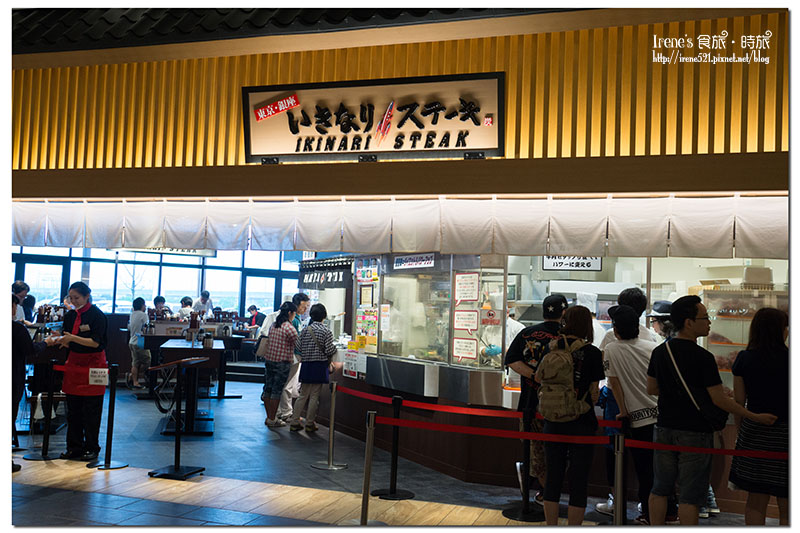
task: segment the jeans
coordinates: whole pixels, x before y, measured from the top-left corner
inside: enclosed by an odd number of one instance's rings
[[[670,496],[674,489],[675,481],[679,483],[679,503],[702,506],[706,504],[712,461],[712,456],[708,454],[660,450],[654,450],[654,479],[652,493],[658,496]],[[713,433],[707,432],[698,432],[666,428],[655,426],[655,442],[665,444],[684,446],[713,448]]]

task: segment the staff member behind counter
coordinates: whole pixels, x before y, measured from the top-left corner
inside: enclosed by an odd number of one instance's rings
[[[258,311],[257,305],[252,305],[248,307],[248,311],[251,315],[250,323],[246,326],[250,330],[256,330],[262,326],[265,319],[266,315]]]
[[[214,307],[211,299],[209,291],[203,290],[200,294],[200,298],[192,303],[192,310],[199,313],[199,316],[202,318],[208,316],[213,318],[213,311]]]
[[[69,297],[76,309],[68,311],[63,322],[63,335],[59,341],[59,345],[69,350],[65,367],[62,389],[66,395],[67,411],[67,451],[61,454],[60,458],[90,461],[97,459],[100,449],[98,441],[105,389],[105,385],[88,385],[88,368],[107,368],[105,349],[107,342],[107,317],[90,300],[91,289],[84,282],[74,282],[69,289]]]

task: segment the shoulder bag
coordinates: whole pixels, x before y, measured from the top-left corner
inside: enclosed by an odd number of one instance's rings
[[[329,362],[327,361],[302,361],[299,372],[299,381],[302,383],[329,383]],[[319,341],[313,328],[310,324],[307,328],[316,345],[323,355],[325,352],[323,346]]]
[[[716,406],[707,395],[697,395],[702,399],[701,404],[698,404],[688,385],[685,381],[678,367],[670,347],[669,340],[665,344],[674,368],[680,381],[690,400],[701,415],[709,424],[714,431],[720,431],[725,428],[728,418],[728,412]]]

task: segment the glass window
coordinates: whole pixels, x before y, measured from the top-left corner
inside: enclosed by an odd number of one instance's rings
[[[281,287],[281,302],[290,301],[294,294],[298,293],[298,280],[296,279],[286,278],[282,280]]]
[[[163,266],[161,280],[161,295],[165,297],[167,306],[175,313],[181,308],[180,301],[184,296],[190,297],[193,301],[198,298],[200,290],[200,269],[189,267],[177,267]]]
[[[287,271],[299,271],[299,264],[302,259],[302,251],[294,251],[292,252],[282,252],[281,269]]]
[[[19,246],[11,246],[11,252],[12,254],[21,252],[21,247]]]
[[[115,312],[124,314],[132,312],[132,303],[135,298],[143,297],[147,305],[152,306],[153,298],[157,295],[158,279],[158,266],[154,265],[131,264],[119,263],[118,268],[115,307]]]
[[[72,261],[70,271],[70,284],[76,281],[82,281],[88,284],[92,291],[92,303],[96,305],[103,312],[109,314],[113,312],[112,308],[114,287],[114,273],[116,265],[114,263],[79,261]]]
[[[216,251],[216,257],[205,257],[205,264],[211,266],[220,266],[241,268],[242,264],[242,251],[238,250],[232,251]]]
[[[274,311],[274,302],[276,279],[269,277],[262,277],[248,276],[246,279],[246,290],[244,310],[247,317],[247,308],[251,305],[256,305],[261,312],[268,313]]]
[[[143,262],[153,262],[157,263],[160,259],[160,253],[141,252],[119,251],[119,259],[122,260],[134,261]]]
[[[178,254],[162,254],[162,263],[175,263],[179,264],[200,265],[201,257],[197,256],[186,255]]]
[[[54,305],[60,304],[61,300],[61,280],[63,267],[60,265],[54,265],[29,263],[25,265],[24,280],[30,287],[29,293],[36,298],[36,307],[43,304]]]
[[[279,270],[280,252],[274,251],[259,251],[247,250],[245,253],[244,267],[249,268]]]
[[[116,257],[116,250],[111,250],[99,248],[72,248],[72,258],[79,258],[81,257],[86,258],[115,259]]]
[[[219,307],[224,311],[230,312],[239,310],[241,271],[233,271],[210,269],[206,269],[204,286],[205,290],[209,291],[214,307]]]
[[[26,246],[22,248],[22,253],[55,256],[68,256],[70,252],[70,248],[50,247],[30,247]]]

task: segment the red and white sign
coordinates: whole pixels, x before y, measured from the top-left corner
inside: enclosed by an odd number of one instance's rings
[[[480,315],[480,322],[482,326],[497,326],[501,324],[501,319],[496,310],[481,310]]]
[[[467,310],[463,311],[457,310],[454,313],[454,329],[457,330],[467,331],[471,336],[474,331],[478,329],[478,311],[472,310]]]
[[[480,274],[476,272],[472,273],[455,273],[455,299],[457,302],[456,306],[463,301],[477,301],[479,294]]]
[[[468,359],[472,360],[477,359],[478,349],[478,341],[474,339],[454,338],[453,341],[453,357],[460,362],[463,359]]]
[[[296,93],[295,94],[262,107],[254,110],[256,121],[258,122],[282,112],[299,106],[299,100]]]

